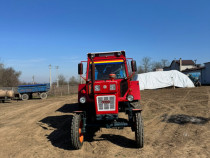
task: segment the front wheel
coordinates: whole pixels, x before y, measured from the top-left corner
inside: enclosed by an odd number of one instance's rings
[[[81,149],[82,146],[84,141],[84,134],[82,132],[83,123],[82,120],[81,115],[77,114],[76,113],[73,117],[71,125],[71,144],[74,149]]]
[[[136,143],[138,148],[143,148],[144,142],[144,138],[143,127],[143,123],[141,115],[141,113],[136,113],[135,116],[135,128],[136,126],[135,133],[135,137]]]

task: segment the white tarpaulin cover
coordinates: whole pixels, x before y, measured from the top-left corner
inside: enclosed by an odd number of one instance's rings
[[[193,82],[189,79],[189,77],[182,73],[176,70],[173,70],[169,71],[162,71],[150,72],[141,74],[137,74],[134,78],[134,80],[139,81],[140,86],[140,90],[149,89],[155,89],[167,87],[173,86],[180,87],[194,87],[194,86]]]

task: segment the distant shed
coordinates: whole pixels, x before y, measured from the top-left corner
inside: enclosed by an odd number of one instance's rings
[[[182,71],[188,69],[196,68],[197,67],[195,63],[193,62],[195,61],[189,60],[182,60],[181,58],[178,60],[173,60],[170,65],[171,66],[165,67],[163,68],[165,72],[166,71],[175,70]]]
[[[209,85],[210,83],[210,62],[206,62],[208,63],[204,63],[204,67],[201,71],[201,84]]]

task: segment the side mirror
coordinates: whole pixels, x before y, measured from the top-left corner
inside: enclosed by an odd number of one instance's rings
[[[134,60],[131,61],[132,72],[136,72],[137,70],[136,61]]]
[[[84,64],[80,63],[78,65],[78,74],[82,75],[83,73],[83,65]]]

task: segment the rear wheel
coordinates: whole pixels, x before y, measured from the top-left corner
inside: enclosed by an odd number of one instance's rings
[[[82,132],[83,123],[82,120],[81,115],[77,114],[76,113],[73,117],[71,125],[71,144],[74,149],[80,149],[82,147],[84,140],[84,134]]]
[[[28,100],[29,99],[29,95],[27,94],[22,94],[21,97],[22,100]]]
[[[143,148],[144,140],[143,127],[143,123],[141,115],[141,113],[136,113],[135,116],[135,127],[136,125],[135,133],[135,137],[136,143],[138,148]]]
[[[46,99],[47,97],[47,93],[41,93],[40,96],[41,99]]]

